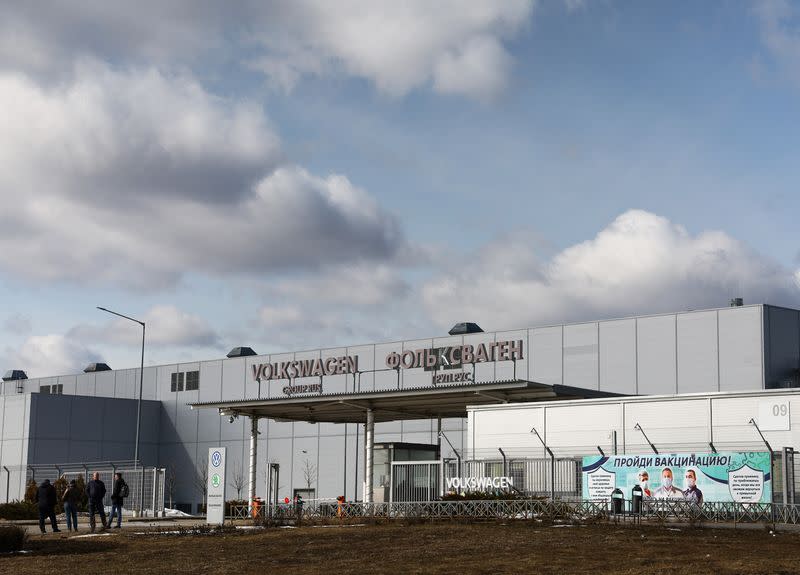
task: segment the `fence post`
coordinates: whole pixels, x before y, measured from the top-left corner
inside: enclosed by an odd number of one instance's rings
[[[152,505],[151,510],[153,518],[158,516],[157,511],[157,500],[156,502],[157,486],[158,476],[156,467],[153,467],[153,480],[152,501]]]

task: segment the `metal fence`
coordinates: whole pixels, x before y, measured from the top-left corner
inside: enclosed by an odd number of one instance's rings
[[[119,461],[115,462],[91,462],[64,464],[39,464],[26,466],[26,482],[32,480],[39,482],[47,478],[53,481],[62,476],[69,480],[81,477],[87,485],[94,472],[100,473],[100,479],[106,484],[106,494],[103,504],[110,507],[114,473],[119,472],[129,487],[129,495],[124,501],[124,511],[152,517],[164,515],[165,501],[166,474],[164,468],[134,466],[133,461]]]
[[[438,461],[392,462],[390,481],[390,503],[433,501],[449,491],[461,493],[467,491],[495,491],[494,487],[466,488],[461,485],[454,486],[453,479],[510,477],[513,485],[502,490],[528,496],[555,496],[564,499],[580,499],[582,479],[580,461],[572,458],[550,460],[552,459],[530,459],[490,460],[445,461],[442,472],[442,463]]]
[[[460,477],[478,478],[483,477],[511,477],[513,486],[511,491],[528,496],[554,496],[569,499],[581,496],[581,461],[573,458],[558,458],[554,460],[547,458],[520,458],[521,459],[494,460],[490,459],[478,460],[469,460],[461,462],[461,470],[458,469],[459,462],[450,460],[445,466],[445,487],[449,478]],[[463,491],[462,488],[454,491]]]
[[[625,501],[621,513],[612,513],[610,502],[584,501],[558,501],[531,499],[509,500],[449,501],[378,503],[369,504],[361,503],[323,503],[316,505],[284,505],[261,507],[256,513],[258,520],[270,519],[279,522],[345,519],[412,519],[444,520],[451,519],[474,520],[496,519],[507,520],[557,519],[571,521],[604,520],[661,522],[669,519],[694,522],[789,524],[800,524],[800,505],[725,503],[707,503],[700,505],[676,500],[644,501],[639,513],[633,513],[631,501]],[[254,517],[246,505],[232,505],[231,519],[249,519]]]
[[[413,462],[404,462],[392,462],[390,480],[390,502],[404,502],[427,501],[438,499],[440,495],[440,469],[441,463],[437,461]]]

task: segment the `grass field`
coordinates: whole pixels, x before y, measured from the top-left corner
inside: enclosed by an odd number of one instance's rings
[[[132,528],[106,536],[74,539],[64,535],[31,536],[28,546],[29,554],[0,557],[0,573],[23,575],[49,572],[70,573],[159,573],[230,574],[267,572],[344,574],[353,573],[593,573],[658,573],[666,575],[777,574],[800,573],[800,533],[779,532],[772,535],[768,529],[717,529],[682,526],[555,525],[532,522],[461,524],[446,523],[404,525],[396,522],[382,525],[345,525],[239,531],[217,534],[144,533]]]

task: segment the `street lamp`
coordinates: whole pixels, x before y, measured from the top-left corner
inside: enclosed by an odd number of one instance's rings
[[[137,419],[135,441],[134,464],[134,473],[136,472],[136,468],[139,461],[139,452],[141,419],[141,409],[143,382],[144,352],[145,348],[145,322],[136,319],[97,305],[97,309],[137,323],[142,326],[142,341],[141,352],[140,377],[138,393],[137,412]],[[139,514],[142,515],[142,510],[144,491],[144,478],[142,475],[139,503]]]

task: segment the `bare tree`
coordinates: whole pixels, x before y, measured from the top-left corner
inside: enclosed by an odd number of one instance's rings
[[[241,500],[241,492],[245,485],[245,478],[242,465],[234,466],[233,472],[231,478],[231,486],[236,490],[237,494],[237,500]]]
[[[166,487],[169,498],[169,508],[174,510],[174,499],[177,483],[177,475],[174,466],[171,464],[169,464],[166,469],[165,474],[165,479]]]
[[[312,485],[317,481],[318,473],[317,466],[311,462],[307,457],[303,463],[302,471],[304,479],[309,490],[312,489]]]
[[[204,509],[207,504],[208,478],[208,460],[206,456],[202,461],[199,462],[193,480],[194,485],[203,495],[203,503]]]

